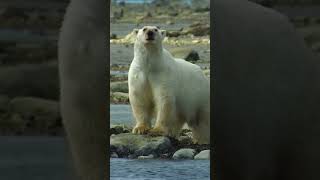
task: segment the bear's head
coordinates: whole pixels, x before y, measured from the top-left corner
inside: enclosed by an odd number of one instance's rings
[[[161,44],[166,34],[166,31],[164,30],[160,30],[159,27],[153,26],[144,26],[143,28],[139,29],[134,29],[134,33],[136,33],[136,42],[142,43],[146,46],[150,45],[154,45]]]

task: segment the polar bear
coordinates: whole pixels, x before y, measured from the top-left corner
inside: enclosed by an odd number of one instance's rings
[[[107,37],[105,32],[108,5],[107,1],[101,0],[90,1],[84,0],[71,0],[64,19],[59,37],[58,52],[59,65],[60,87],[60,103],[62,119],[66,132],[75,167],[74,178],[65,178],[68,179],[93,180],[100,180],[108,178],[107,169],[107,155],[108,137],[107,132],[108,128],[107,115],[107,106],[108,99],[106,95],[107,85],[106,87],[108,60],[107,56],[108,48],[105,41]]]
[[[203,73],[199,66],[188,62],[182,59],[174,58],[167,50],[163,48],[162,42],[165,36],[165,31],[153,26],[146,26],[142,28],[133,30],[137,35],[134,46],[134,58],[130,66],[128,77],[129,91],[129,98],[136,123],[132,133],[143,134],[148,132],[152,134],[173,136],[177,136],[185,123],[190,127],[193,133],[193,137],[196,142],[200,144],[205,143],[209,143],[210,139],[210,88],[209,79]],[[154,117],[156,123],[151,130],[151,121]]]

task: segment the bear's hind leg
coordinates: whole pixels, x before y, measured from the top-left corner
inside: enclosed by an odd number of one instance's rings
[[[210,144],[210,115],[208,111],[207,113],[206,113],[199,115],[195,121],[196,122],[188,123],[188,126],[191,128],[193,137],[195,143],[202,144]]]

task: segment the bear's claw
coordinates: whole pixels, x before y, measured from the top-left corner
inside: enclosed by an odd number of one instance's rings
[[[146,134],[147,132],[150,128],[144,125],[142,125],[135,127],[132,131],[132,133],[137,134]]]

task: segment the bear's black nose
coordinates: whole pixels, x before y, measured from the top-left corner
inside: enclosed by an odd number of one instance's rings
[[[153,32],[152,31],[148,31],[147,34],[149,37],[152,36],[153,36]]]

